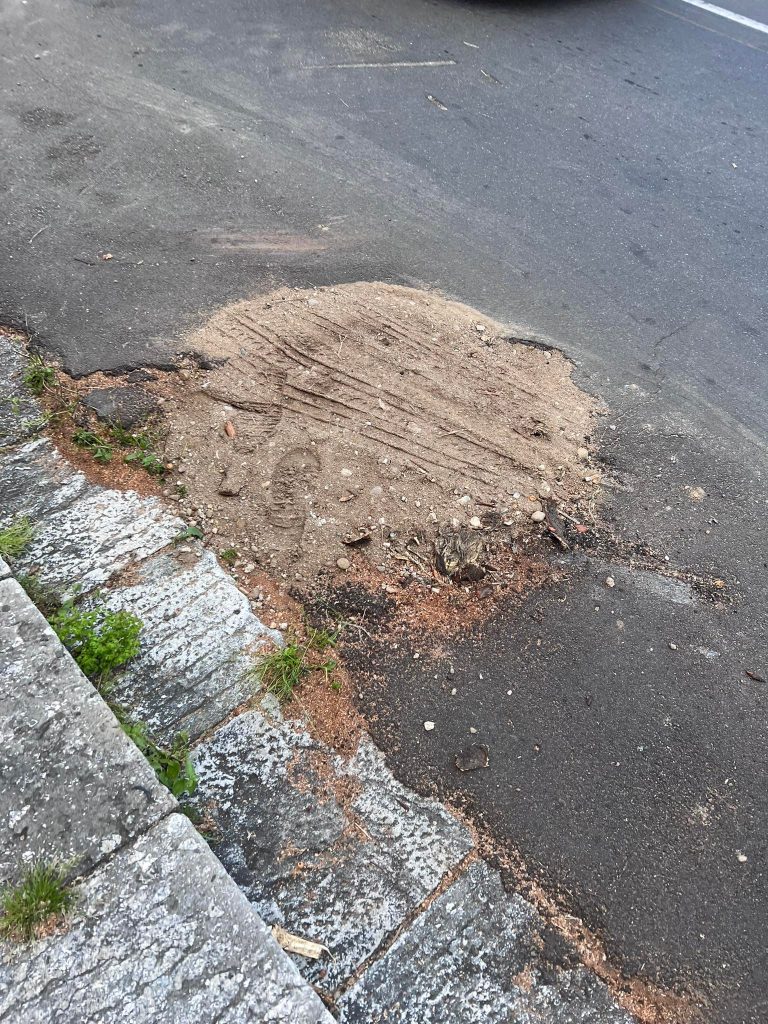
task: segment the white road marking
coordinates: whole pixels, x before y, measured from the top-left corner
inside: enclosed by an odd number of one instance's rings
[[[369,62],[343,63],[308,66],[304,70],[343,69],[395,68],[410,68],[433,67],[455,66],[457,62],[451,58],[447,60],[417,61],[383,62]]]
[[[755,30],[763,33],[768,34],[768,25],[736,13],[703,0],[681,0],[688,4]]]

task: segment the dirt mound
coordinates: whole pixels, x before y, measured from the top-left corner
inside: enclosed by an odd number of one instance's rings
[[[188,339],[188,348],[199,356],[191,373],[164,405],[168,431],[166,457],[179,469],[181,487],[203,525],[250,562],[304,580],[364,556],[381,571],[396,569],[406,558],[427,573],[459,574],[467,558],[482,571],[485,558],[533,523],[531,517],[548,501],[572,510],[589,490],[583,460],[596,403],[573,384],[570,363],[558,353],[510,340],[504,327],[470,308],[418,290],[379,284],[354,284],[308,291],[285,290],[223,309]]]

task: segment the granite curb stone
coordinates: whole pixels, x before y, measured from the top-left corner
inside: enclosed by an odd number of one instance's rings
[[[123,731],[95,688],[83,675],[39,611],[32,604],[21,587],[13,578],[0,581],[0,779],[0,880],[13,879],[32,859],[54,859],[72,864],[72,872],[80,874],[154,824],[175,806],[175,801],[157,781],[153,771]]]
[[[186,817],[172,813],[77,886],[75,910],[63,931],[24,947],[0,946],[0,1020],[21,1024],[97,1024],[198,1024],[215,1021],[219,1024],[331,1024],[332,1019]]]

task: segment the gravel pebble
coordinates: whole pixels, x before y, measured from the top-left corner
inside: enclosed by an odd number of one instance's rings
[[[345,571],[349,569],[351,565],[350,560],[344,557],[337,558],[336,564],[338,568]]]
[[[431,721],[425,721],[424,723],[424,727],[425,731],[433,731],[435,727],[435,723]]]
[[[539,510],[532,513],[531,518],[535,523],[543,522],[546,517],[544,512]]]

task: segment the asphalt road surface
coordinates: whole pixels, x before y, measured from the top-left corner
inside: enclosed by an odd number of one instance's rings
[[[452,646],[457,695],[400,648],[365,701],[401,778],[464,799],[494,836],[518,849],[532,872],[603,937],[611,957],[626,971],[705,998],[708,1021],[738,1024],[768,1020],[768,918],[765,853],[768,794],[766,699],[768,670],[766,651],[766,201],[768,190],[768,7],[763,0],[726,0],[731,19],[687,0],[390,0],[95,0],[1,0],[6,39],[0,59],[2,94],[0,313],[28,327],[73,373],[168,362],[184,332],[220,305],[275,285],[383,279],[438,288],[504,321],[550,336],[577,363],[579,380],[611,407],[600,445],[616,482],[607,511],[622,542],[647,542],[670,565],[706,582],[722,578],[735,603],[722,606],[697,589],[588,558],[570,564],[568,581],[540,592]],[[452,765],[472,726],[492,750],[489,770],[459,777]]]

